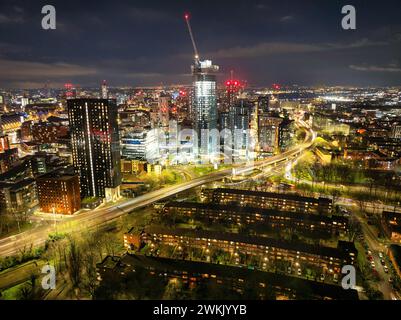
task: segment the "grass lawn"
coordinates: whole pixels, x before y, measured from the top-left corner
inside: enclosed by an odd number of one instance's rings
[[[16,300],[20,297],[18,297],[20,289],[25,286],[28,282],[28,281],[25,282],[20,284],[3,291],[1,294],[0,300]]]
[[[35,225],[34,223],[27,222],[23,223],[20,223],[20,228],[19,230],[17,224],[16,224],[12,227],[11,227],[9,232],[4,232],[0,233],[0,238],[4,238],[7,237],[21,233],[30,229]]]

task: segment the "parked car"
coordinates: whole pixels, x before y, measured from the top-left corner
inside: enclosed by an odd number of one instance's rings
[[[385,264],[384,268],[384,272],[387,273],[389,272],[387,271],[389,271],[387,266]]]
[[[382,259],[383,257],[383,253],[381,252],[379,252],[379,258]]]
[[[320,281],[324,281],[325,280],[325,276],[326,275],[322,274],[320,276]]]
[[[300,277],[302,274],[302,272],[300,268],[299,268],[297,272],[297,273]]]
[[[386,260],[382,259],[380,261],[383,266],[385,265],[385,261]]]
[[[338,283],[338,274],[334,274],[333,279],[334,282],[337,283]]]

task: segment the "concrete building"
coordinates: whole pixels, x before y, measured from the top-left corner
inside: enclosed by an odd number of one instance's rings
[[[230,289],[240,294],[244,294],[245,288],[250,287],[256,292],[260,299],[272,298],[266,296],[266,289],[274,294],[274,299],[307,299],[330,300],[358,300],[358,294],[356,290],[344,290],[341,286],[326,284],[308,280],[287,276],[286,275],[229,266],[193,261],[178,260],[158,257],[152,257],[141,255],[126,254],[122,257],[117,257],[107,256],[101,263],[97,264],[97,269],[98,277],[101,282],[109,280],[122,282],[134,272],[140,269],[146,270],[150,277],[157,277],[175,282],[179,281],[188,285],[189,288],[206,283],[212,283],[218,286],[223,286]],[[307,287],[307,291],[302,289]]]
[[[151,247],[163,245],[179,248],[196,248],[202,250],[208,249],[212,251],[216,250],[220,250],[234,255],[236,264],[241,265],[247,265],[250,256],[254,257],[258,261],[256,269],[267,270],[270,263],[273,267],[279,261],[283,261],[294,267],[309,268],[315,268],[319,273],[340,274],[342,266],[352,264],[356,261],[357,255],[357,251],[352,243],[339,240],[337,248],[312,245],[304,243],[264,237],[260,237],[231,233],[203,230],[198,230],[179,228],[167,228],[156,226],[145,227],[145,229],[141,235],[141,242]],[[129,248],[129,243],[124,244]]]
[[[217,203],[215,204],[237,205],[242,207],[246,206],[267,209],[275,209],[285,211],[308,213],[315,213],[330,214],[332,210],[332,199],[321,197],[317,198],[300,196],[296,194],[292,194],[276,193],[256,191],[224,188],[218,188],[216,189],[204,189],[202,192],[203,201]]]
[[[120,145],[117,118],[117,107],[114,100],[98,99],[67,99],[69,121],[70,123],[73,163],[75,171],[80,176],[81,197],[98,197],[106,199],[106,201],[117,200],[120,196],[120,186],[121,182]]]
[[[187,217],[187,218],[206,221],[212,223],[230,223],[236,225],[253,225],[262,224],[273,228],[304,231],[312,233],[316,232],[335,235],[336,234],[346,234],[348,230],[348,218],[341,216],[326,216],[303,213],[297,213],[251,207],[243,207],[231,205],[223,205],[212,203],[203,203],[187,202],[169,202],[165,204],[162,210],[163,215],[169,215]]]
[[[40,209],[44,212],[50,213],[72,215],[81,208],[81,203],[79,181],[79,177],[76,175],[69,175],[62,172],[52,172],[36,178]]]

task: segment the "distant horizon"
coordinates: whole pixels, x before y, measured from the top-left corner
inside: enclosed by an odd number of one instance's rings
[[[277,91],[294,88],[305,89],[325,89],[323,88],[332,89],[336,88],[341,89],[401,89],[401,85],[377,86],[372,85],[368,86],[344,85],[309,85],[287,84],[280,84],[281,88]],[[114,86],[107,83],[108,89],[170,89],[180,87],[192,87],[191,83],[185,84],[175,84],[139,86],[131,85],[126,85]],[[64,86],[54,87],[50,86],[44,87],[27,88],[9,87],[0,87],[0,90],[4,91],[11,90],[41,90],[46,89],[61,90],[65,90]],[[250,85],[245,87],[245,90],[249,89],[254,90],[260,89],[271,90],[275,90],[272,86],[273,84],[262,86]],[[81,89],[97,89],[101,87],[101,81],[98,86],[94,85],[82,86],[78,84],[73,84],[74,88]],[[222,81],[216,85],[222,88],[224,87],[224,82]]]

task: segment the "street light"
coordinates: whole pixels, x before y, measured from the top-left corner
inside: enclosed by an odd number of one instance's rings
[[[57,226],[56,221],[57,223],[56,219],[55,206],[53,205],[52,209],[53,213],[54,223],[55,232],[57,233]]]

